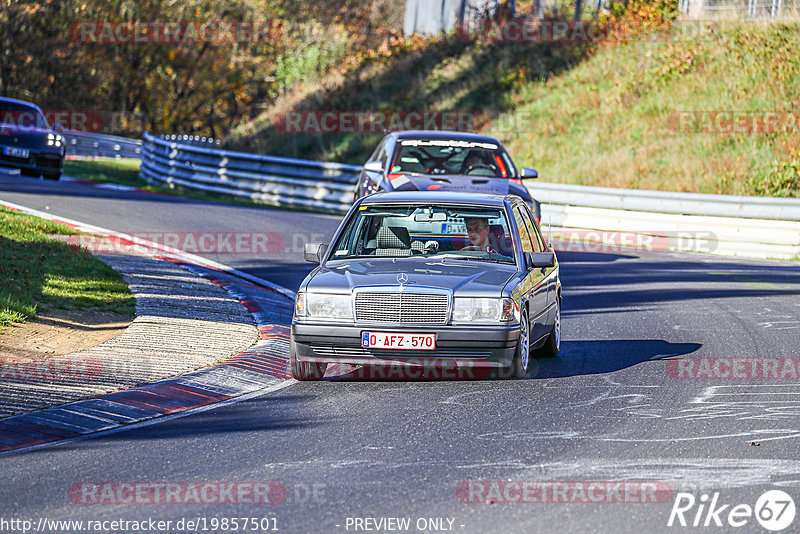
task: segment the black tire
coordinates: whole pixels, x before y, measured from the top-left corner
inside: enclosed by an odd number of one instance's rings
[[[523,307],[520,319],[520,337],[510,366],[501,369],[493,375],[498,378],[524,378],[527,374],[530,368],[531,355],[530,352],[530,328],[527,309]]]
[[[292,343],[290,351],[290,365],[293,378],[302,381],[318,381],[323,378],[327,367],[327,363],[309,362],[303,362],[298,360],[294,349],[294,344]]]
[[[28,177],[37,178],[42,175],[41,174],[38,170],[34,169],[20,169],[21,176],[22,175]]]
[[[58,181],[60,178],[62,174],[61,172],[56,172],[58,173],[45,173],[43,174],[43,178],[47,180],[51,180]]]
[[[559,295],[556,299],[556,315],[553,326],[544,345],[538,349],[534,355],[538,358],[550,358],[557,357],[560,351],[561,329],[561,299]]]

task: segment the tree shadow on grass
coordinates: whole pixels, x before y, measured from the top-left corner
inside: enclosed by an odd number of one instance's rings
[[[452,111],[473,114],[477,118],[470,129],[477,130],[511,108],[511,97],[521,81],[543,80],[571,69],[592,55],[596,47],[590,42],[471,42],[465,37],[452,34],[444,38],[429,42],[420,49],[400,51],[389,61],[376,60],[365,64],[346,75],[344,82],[334,90],[319,89],[291,107],[291,111],[346,111],[399,112]],[[364,133],[360,132],[323,134],[318,131],[298,132],[282,132],[280,115],[247,136],[229,140],[229,148],[275,155],[316,160],[332,160],[356,164],[363,163],[385,132]]]

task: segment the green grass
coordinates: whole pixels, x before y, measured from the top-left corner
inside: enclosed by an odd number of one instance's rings
[[[109,158],[94,160],[68,160],[64,162],[64,174],[77,178],[106,183],[113,183],[140,188],[151,187],[139,177],[139,171],[140,163],[138,159],[127,158],[123,159],[113,159]]]
[[[515,95],[515,109],[508,113],[510,123],[525,121],[538,126],[526,134],[502,132],[498,134],[517,158],[538,168],[544,180],[578,184],[709,193],[797,196],[800,191],[800,174],[798,170],[800,129],[772,134],[693,133],[679,129],[673,118],[678,111],[792,112],[800,96],[800,24],[748,25],[722,26],[694,41],[671,43],[638,43],[610,46],[565,75],[551,81],[528,84]]]
[[[273,117],[289,110],[441,110],[480,111],[487,118],[474,129],[495,136],[505,143],[518,165],[538,168],[542,181],[643,189],[797,197],[800,193],[800,123],[783,131],[763,134],[691,133],[675,124],[677,111],[727,111],[796,113],[800,95],[800,23],[761,24],[720,22],[706,31],[681,40],[643,39],[595,45],[560,43],[466,43],[453,36],[414,42],[306,91],[298,91],[254,121],[233,131],[226,146],[269,154],[362,164],[381,135],[343,134],[282,135],[272,124]]]
[[[9,326],[36,316],[38,311],[54,309],[87,309],[113,311],[121,314],[132,315],[135,311],[135,300],[127,285],[118,273],[85,251],[48,236],[53,234],[70,235],[77,233],[74,229],[49,221],[0,207],[0,331]]]

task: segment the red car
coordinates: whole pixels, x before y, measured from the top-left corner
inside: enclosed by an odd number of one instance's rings
[[[539,223],[541,218],[541,207],[539,202],[531,197],[522,180],[537,178],[539,173],[534,169],[522,168],[518,170],[510,156],[501,143],[493,138],[471,133],[444,131],[403,131],[388,134],[378,145],[364,166],[360,175],[354,199],[378,192],[424,190],[471,192],[502,195],[513,194],[522,198],[528,205]]]

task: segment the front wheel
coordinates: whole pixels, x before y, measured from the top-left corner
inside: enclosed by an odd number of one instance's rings
[[[536,356],[544,358],[555,357],[559,354],[560,349],[561,331],[561,302],[560,297],[557,297],[555,302],[556,310],[553,326],[544,345],[537,351]]]
[[[517,346],[512,361],[511,366],[507,367],[502,370],[502,376],[510,378],[522,378],[526,376],[529,370],[530,364],[530,337],[528,315],[527,309],[523,308],[521,313],[520,322],[520,334]]]
[[[56,173],[45,173],[43,174],[43,178],[47,180],[51,180],[58,181],[60,178],[62,173],[58,172]]]

